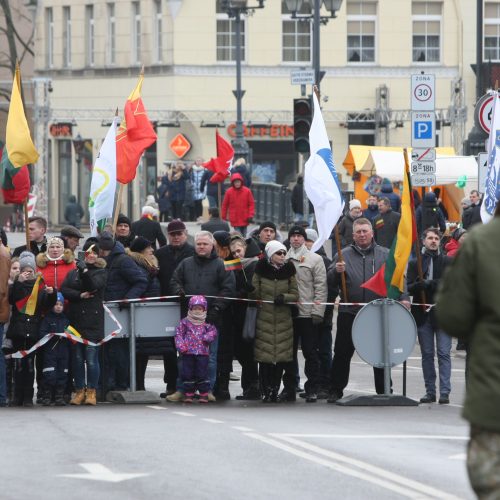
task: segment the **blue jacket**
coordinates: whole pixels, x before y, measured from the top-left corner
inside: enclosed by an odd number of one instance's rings
[[[388,179],[384,179],[382,183],[381,190],[379,195],[379,199],[384,197],[388,198],[391,204],[391,207],[393,211],[400,213],[401,199],[399,195],[393,192],[393,188],[392,183]]]
[[[62,333],[70,323],[69,319],[67,317],[63,312],[58,314],[51,310],[44,318],[41,323],[39,331],[39,339],[50,333]]]
[[[379,215],[380,212],[379,211],[377,206],[375,209],[368,208],[363,211],[363,217],[367,218],[369,221],[373,223],[374,218]]]
[[[143,297],[145,292],[148,287],[148,281],[135,262],[125,253],[125,249],[120,242],[116,242],[111,252],[106,258],[108,272],[107,285],[104,298],[106,301],[137,298]]]
[[[168,196],[170,202],[175,202],[184,201],[185,197],[186,187],[186,181],[189,177],[188,172],[184,171],[178,180],[168,180],[168,191],[169,195]]]

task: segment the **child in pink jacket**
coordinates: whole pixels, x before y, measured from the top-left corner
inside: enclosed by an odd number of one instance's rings
[[[175,341],[177,350],[182,355],[181,377],[185,391],[184,403],[192,403],[195,391],[198,390],[200,396],[199,403],[208,403],[208,394],[210,386],[208,375],[209,349],[209,344],[214,341],[217,335],[217,329],[213,325],[206,323],[207,307],[207,302],[204,296],[198,295],[190,298],[187,316],[181,320],[176,330]]]

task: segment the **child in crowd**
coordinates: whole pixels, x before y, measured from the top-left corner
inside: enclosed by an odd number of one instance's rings
[[[48,286],[43,288],[43,282],[37,282],[35,256],[30,252],[22,252],[19,258],[20,271],[9,291],[9,302],[12,306],[12,313],[6,337],[12,340],[14,351],[23,350],[28,350],[38,341],[38,331],[43,310],[54,306],[57,298],[54,288]],[[14,360],[14,396],[11,403],[12,406],[18,406],[33,407],[34,363],[34,352],[22,358]]]
[[[70,358],[70,348],[68,340],[59,336],[55,336],[43,346],[43,382],[42,405],[49,406],[53,400],[56,406],[65,406],[64,393],[68,378],[68,374]],[[43,319],[40,327],[39,334],[40,339],[50,333],[62,333],[70,323],[64,312],[64,296],[58,291],[56,304],[53,308]]]
[[[217,329],[213,325],[206,323],[207,307],[207,302],[204,296],[199,295],[191,297],[189,301],[187,317],[181,320],[176,330],[175,341],[177,349],[182,357],[181,377],[185,388],[185,403],[192,403],[195,391],[198,390],[200,396],[199,403],[208,403],[209,382],[208,375],[209,349],[209,344],[214,341],[217,335]]]

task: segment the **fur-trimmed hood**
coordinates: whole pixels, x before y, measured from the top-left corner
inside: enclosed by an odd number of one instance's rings
[[[257,274],[264,278],[273,280],[275,279],[280,280],[284,280],[288,279],[296,274],[296,270],[294,265],[290,262],[285,263],[284,266],[278,269],[271,265],[268,260],[264,258],[258,261],[255,270],[255,274]]]
[[[104,258],[99,257],[94,264],[90,265],[87,266],[101,269],[106,268],[107,264]]]
[[[158,260],[157,260],[156,256],[152,255],[148,257],[141,253],[132,251],[128,248],[125,249],[126,254],[130,256],[140,267],[144,268],[150,272],[158,272],[159,268]]]
[[[51,260],[48,256],[46,252],[36,255],[36,265],[40,268],[45,268]],[[61,260],[67,264],[74,262],[75,258],[73,252],[69,249],[65,249],[62,255],[58,260]]]

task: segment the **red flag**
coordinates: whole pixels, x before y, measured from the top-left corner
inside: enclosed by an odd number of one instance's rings
[[[4,147],[0,151],[0,158],[2,158],[2,166],[1,183],[2,191],[5,203],[22,204],[28,196],[30,188],[30,179],[27,164],[17,169],[15,175],[12,175],[8,168],[4,165],[4,161],[6,158],[6,152]]]
[[[144,76],[142,73],[136,87],[129,96],[124,108],[124,118],[117,132],[116,139],[116,143],[117,181],[123,184],[128,184],[135,178],[138,165],[141,157],[145,150],[157,140],[157,136],[150,121],[147,116],[141,97],[141,92]]]
[[[383,297],[387,297],[387,287],[385,279],[385,262],[380,269],[368,280],[362,284],[360,286],[369,290]]]
[[[232,163],[234,156],[234,150],[230,143],[227,141],[216,131],[216,139],[217,157],[211,159],[202,166],[215,173],[210,180],[211,183],[223,182],[225,178],[229,175],[229,169]]]

